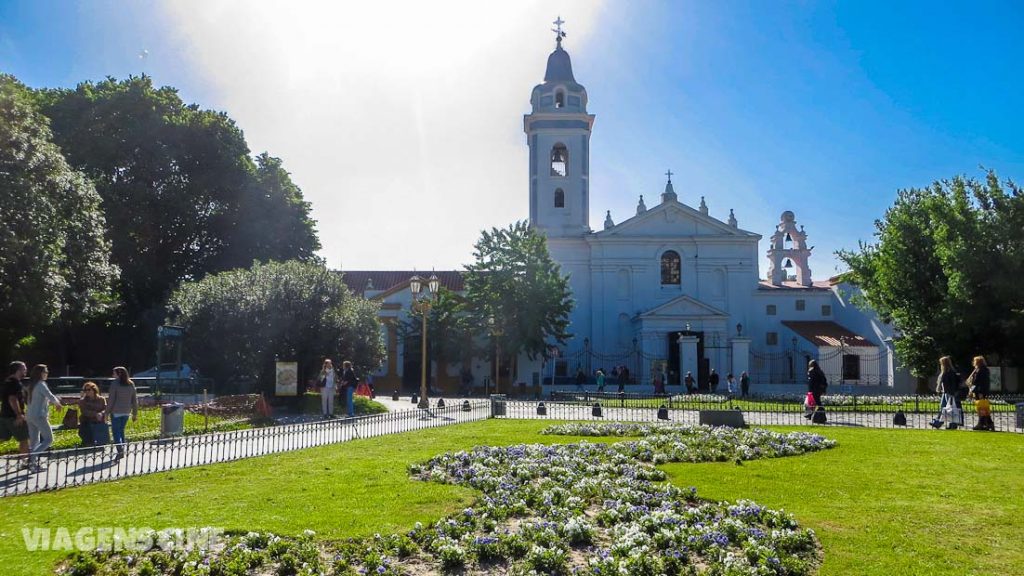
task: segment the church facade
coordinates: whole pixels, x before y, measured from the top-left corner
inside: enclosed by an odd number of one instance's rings
[[[897,369],[891,347],[892,328],[850,303],[851,289],[836,278],[817,282],[811,275],[808,236],[792,211],[783,211],[768,240],[766,278],[759,278],[761,234],[741,228],[732,208],[717,218],[702,196],[694,207],[679,199],[668,171],[664,190],[647,198],[639,195],[635,213],[616,223],[609,212],[598,230],[590,225],[590,141],[596,118],[587,112],[588,94],[573,76],[571,60],[559,37],[554,51],[549,56],[543,81],[531,91],[531,111],[523,119],[529,155],[529,223],[546,236],[550,253],[569,277],[575,303],[569,330],[575,336],[565,347],[551,347],[551,359],[536,361],[519,358],[517,374],[503,373],[497,377],[507,387],[512,379],[530,386],[571,387],[575,374],[628,369],[630,390],[650,390],[656,375],[667,379],[669,386],[678,385],[688,371],[701,383],[707,382],[712,369],[722,376],[749,372],[756,392],[789,391],[802,385],[808,359],[818,359],[832,383],[881,391],[907,391],[911,380]],[[382,301],[382,316],[390,327],[408,310],[407,279],[387,272],[350,272],[345,279],[355,291]],[[376,378],[397,384],[412,364],[394,333],[387,332],[389,360]],[[441,384],[468,369],[478,383],[491,381],[495,375],[485,359],[465,368],[457,365],[442,368],[435,381]],[[443,272],[446,284],[459,285],[456,272]]]

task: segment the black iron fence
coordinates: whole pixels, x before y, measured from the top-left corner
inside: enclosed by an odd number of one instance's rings
[[[725,395],[698,394],[692,395],[663,395],[627,393],[555,392],[547,403],[505,400],[491,400],[497,417],[530,419],[636,421],[652,421],[663,420],[691,423],[701,423],[701,413],[728,411],[741,413],[747,425],[806,425],[813,422],[813,412],[804,406],[802,398],[796,395],[737,398]],[[899,396],[826,396],[822,403],[824,423],[828,425],[881,428],[928,428],[940,420],[941,397],[934,395]],[[994,396],[990,398],[992,422],[996,431],[1024,433],[1024,396]],[[970,428],[978,427],[979,419],[973,403],[967,400],[962,403],[962,424],[957,427]]]
[[[52,451],[39,455],[35,463],[21,455],[0,456],[0,496],[24,494],[128,477],[272,454],[371,437],[487,419],[492,413],[488,400],[473,400],[438,408],[409,410],[351,418],[301,423],[141,442],[131,442],[121,447],[122,454],[118,457],[117,447],[109,446]]]

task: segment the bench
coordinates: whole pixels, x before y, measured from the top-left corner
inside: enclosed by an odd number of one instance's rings
[[[701,425],[718,426],[726,426],[736,428],[745,428],[746,426],[742,411],[737,410],[699,410],[699,422]]]

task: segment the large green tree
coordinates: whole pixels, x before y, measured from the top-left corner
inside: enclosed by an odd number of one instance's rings
[[[17,341],[36,335],[55,321],[67,324],[75,323],[101,311],[111,303],[111,290],[117,271],[108,261],[109,244],[104,236],[106,228],[98,194],[88,179],[70,167],[54,143],[45,118],[35,111],[27,89],[10,76],[0,74],[0,352],[7,356]]]
[[[484,231],[474,247],[474,263],[467,266],[466,295],[468,309],[480,325],[493,318],[502,334],[498,339],[502,356],[517,358],[521,352],[532,358],[546,355],[552,343],[564,344],[570,335],[567,331],[570,313],[574,305],[567,276],[562,276],[559,265],[550,257],[545,237],[530,227],[526,221],[519,221],[505,228],[493,228],[489,231]]]
[[[838,257],[850,267],[849,279],[863,290],[863,299],[885,319],[892,321],[901,334],[894,344],[901,362],[920,378],[936,371],[938,356],[952,354],[965,369],[967,358],[979,354],[1018,362],[1024,360],[1024,293],[1018,286],[1024,272],[1024,193],[1012,182],[1001,183],[992,171],[982,180],[960,177],[933,183],[928,188],[901,190],[893,206],[876,223],[876,242],[862,243],[857,251],[841,251]]]
[[[489,347],[480,345],[487,332],[480,322],[471,312],[464,297],[442,287],[433,299],[427,317],[428,349],[427,354],[428,362],[437,362],[442,368],[457,362],[462,363],[464,367],[469,365],[478,354],[489,352]],[[399,335],[406,344],[406,350],[415,350],[418,357],[421,344],[423,309],[412,308],[406,320],[399,325]]]
[[[35,96],[43,113],[51,119],[55,142],[60,146],[72,166],[89,176],[102,198],[112,244],[111,260],[122,269],[118,287],[121,313],[108,322],[121,329],[127,361],[146,362],[167,297],[181,282],[200,279],[208,273],[249,266],[253,261],[312,259],[319,246],[308,205],[278,159],[265,154],[253,159],[240,128],[225,114],[185,104],[173,87],[154,87],[148,76],[81,83],[74,89],[42,90]]]
[[[299,361],[301,373],[308,377],[318,371],[323,357],[351,361],[362,371],[377,368],[384,355],[377,304],[351,294],[338,274],[317,263],[290,262],[255,263],[252,267],[209,275],[200,281],[187,282],[173,293],[168,305],[170,318],[186,328],[186,354],[203,373],[228,386],[237,381],[257,381],[267,392],[273,388],[275,358]]]

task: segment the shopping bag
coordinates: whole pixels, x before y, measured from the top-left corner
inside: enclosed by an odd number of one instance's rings
[[[370,388],[368,384],[364,383],[360,383],[357,387],[354,393],[361,396],[370,397],[372,393]]]
[[[963,425],[963,414],[961,409],[957,408],[954,403],[951,402],[942,408],[942,412],[941,421],[948,424]]]
[[[805,397],[804,405],[805,409],[808,413],[813,412],[815,407],[816,407],[816,403],[812,392],[808,392]]]

